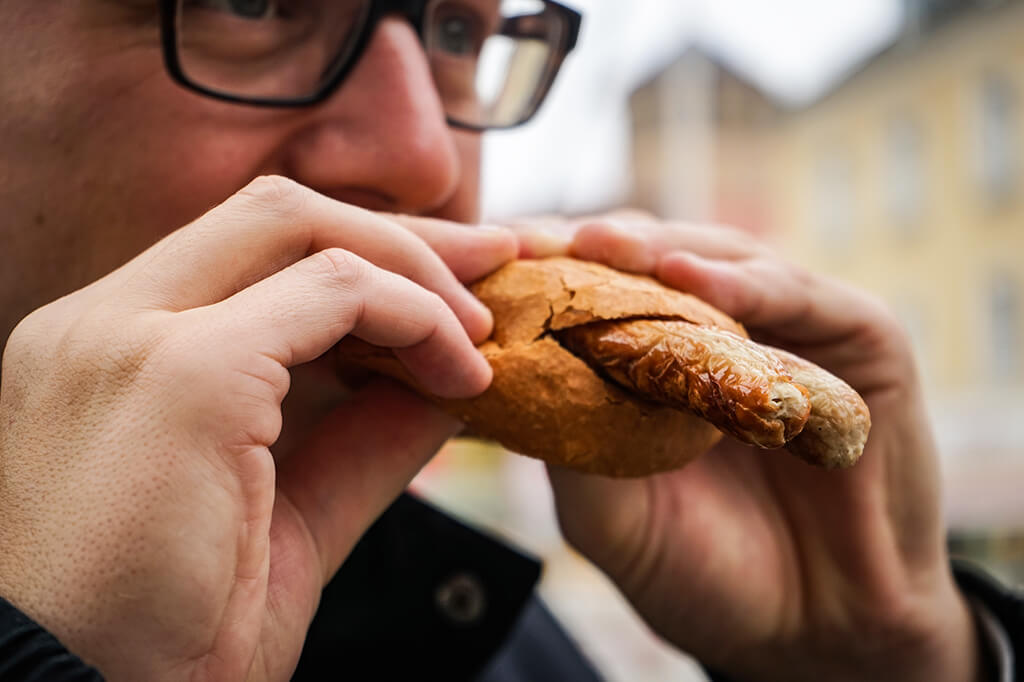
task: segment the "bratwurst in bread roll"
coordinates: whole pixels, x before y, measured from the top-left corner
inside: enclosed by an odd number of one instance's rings
[[[677,468],[708,450],[726,433],[746,443],[766,448],[784,447],[812,464],[830,468],[850,466],[860,457],[871,424],[867,407],[853,389],[821,368],[788,353],[754,343],[740,324],[696,297],[668,288],[651,279],[568,258],[513,261],[470,288],[494,314],[494,332],[479,348],[495,370],[491,386],[478,398],[453,400],[427,395],[414,381],[391,352],[348,338],[338,348],[343,361],[392,376],[410,385],[464,422],[474,435],[495,440],[508,449],[581,471],[613,476],[639,476]]]

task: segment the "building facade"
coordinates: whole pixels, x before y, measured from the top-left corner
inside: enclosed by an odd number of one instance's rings
[[[950,493],[947,511],[953,524],[966,529],[1024,525],[1024,503],[1015,489],[1024,478],[1024,0],[907,0],[906,29],[898,39],[845,77],[821,99],[795,110],[783,108],[721,60],[693,48],[633,94],[635,203],[671,218],[720,221],[751,229],[778,244],[787,256],[809,268],[844,279],[881,296],[899,316],[913,340],[938,431]],[[679,105],[681,94],[694,99]]]

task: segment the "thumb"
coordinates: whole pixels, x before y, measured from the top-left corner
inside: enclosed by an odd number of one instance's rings
[[[558,522],[564,536],[569,543],[615,578],[637,548],[636,544],[644,539],[649,502],[647,479],[616,479],[577,472],[549,464],[547,470],[554,494]]]
[[[397,497],[446,441],[461,430],[462,424],[412,393],[387,380],[381,379],[369,384],[324,419],[308,441],[281,464],[278,474],[278,493],[287,498],[304,522],[312,538],[319,558],[322,581],[317,590],[329,581],[365,531]]]

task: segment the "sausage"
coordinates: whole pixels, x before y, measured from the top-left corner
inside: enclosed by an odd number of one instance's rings
[[[756,344],[728,331],[677,320],[635,319],[596,322],[560,330],[556,336],[575,354],[620,385],[649,400],[694,412],[725,432],[746,443],[765,448],[779,448],[798,435],[808,420],[812,405],[807,389],[795,381],[779,359]]]
[[[557,331],[557,337],[568,349],[611,380],[645,399],[694,412],[742,442],[765,448],[785,447],[792,453],[814,465],[832,469],[851,466],[862,454],[871,424],[869,410],[859,394],[839,378],[816,365],[787,351],[764,346],[725,330],[677,320],[635,319],[596,322]]]
[[[809,390],[811,405],[810,417],[804,428],[786,447],[790,452],[813,464],[827,468],[842,468],[850,466],[857,461],[863,452],[871,425],[869,409],[859,394],[842,380],[809,361],[781,349],[769,348],[791,374],[794,380]]]

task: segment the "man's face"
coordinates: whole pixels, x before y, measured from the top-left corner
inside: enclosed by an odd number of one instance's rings
[[[0,150],[0,340],[6,338],[16,321],[36,307],[93,281],[221,201],[259,174],[278,173],[343,201],[386,211],[438,215],[467,223],[478,216],[479,135],[453,131],[447,125],[421,48],[413,29],[399,18],[386,19],[377,29],[368,50],[338,91],[320,106],[297,109],[259,109],[219,102],[186,91],[172,82],[163,69],[156,0],[81,0],[77,2],[6,0],[0,6]]]

